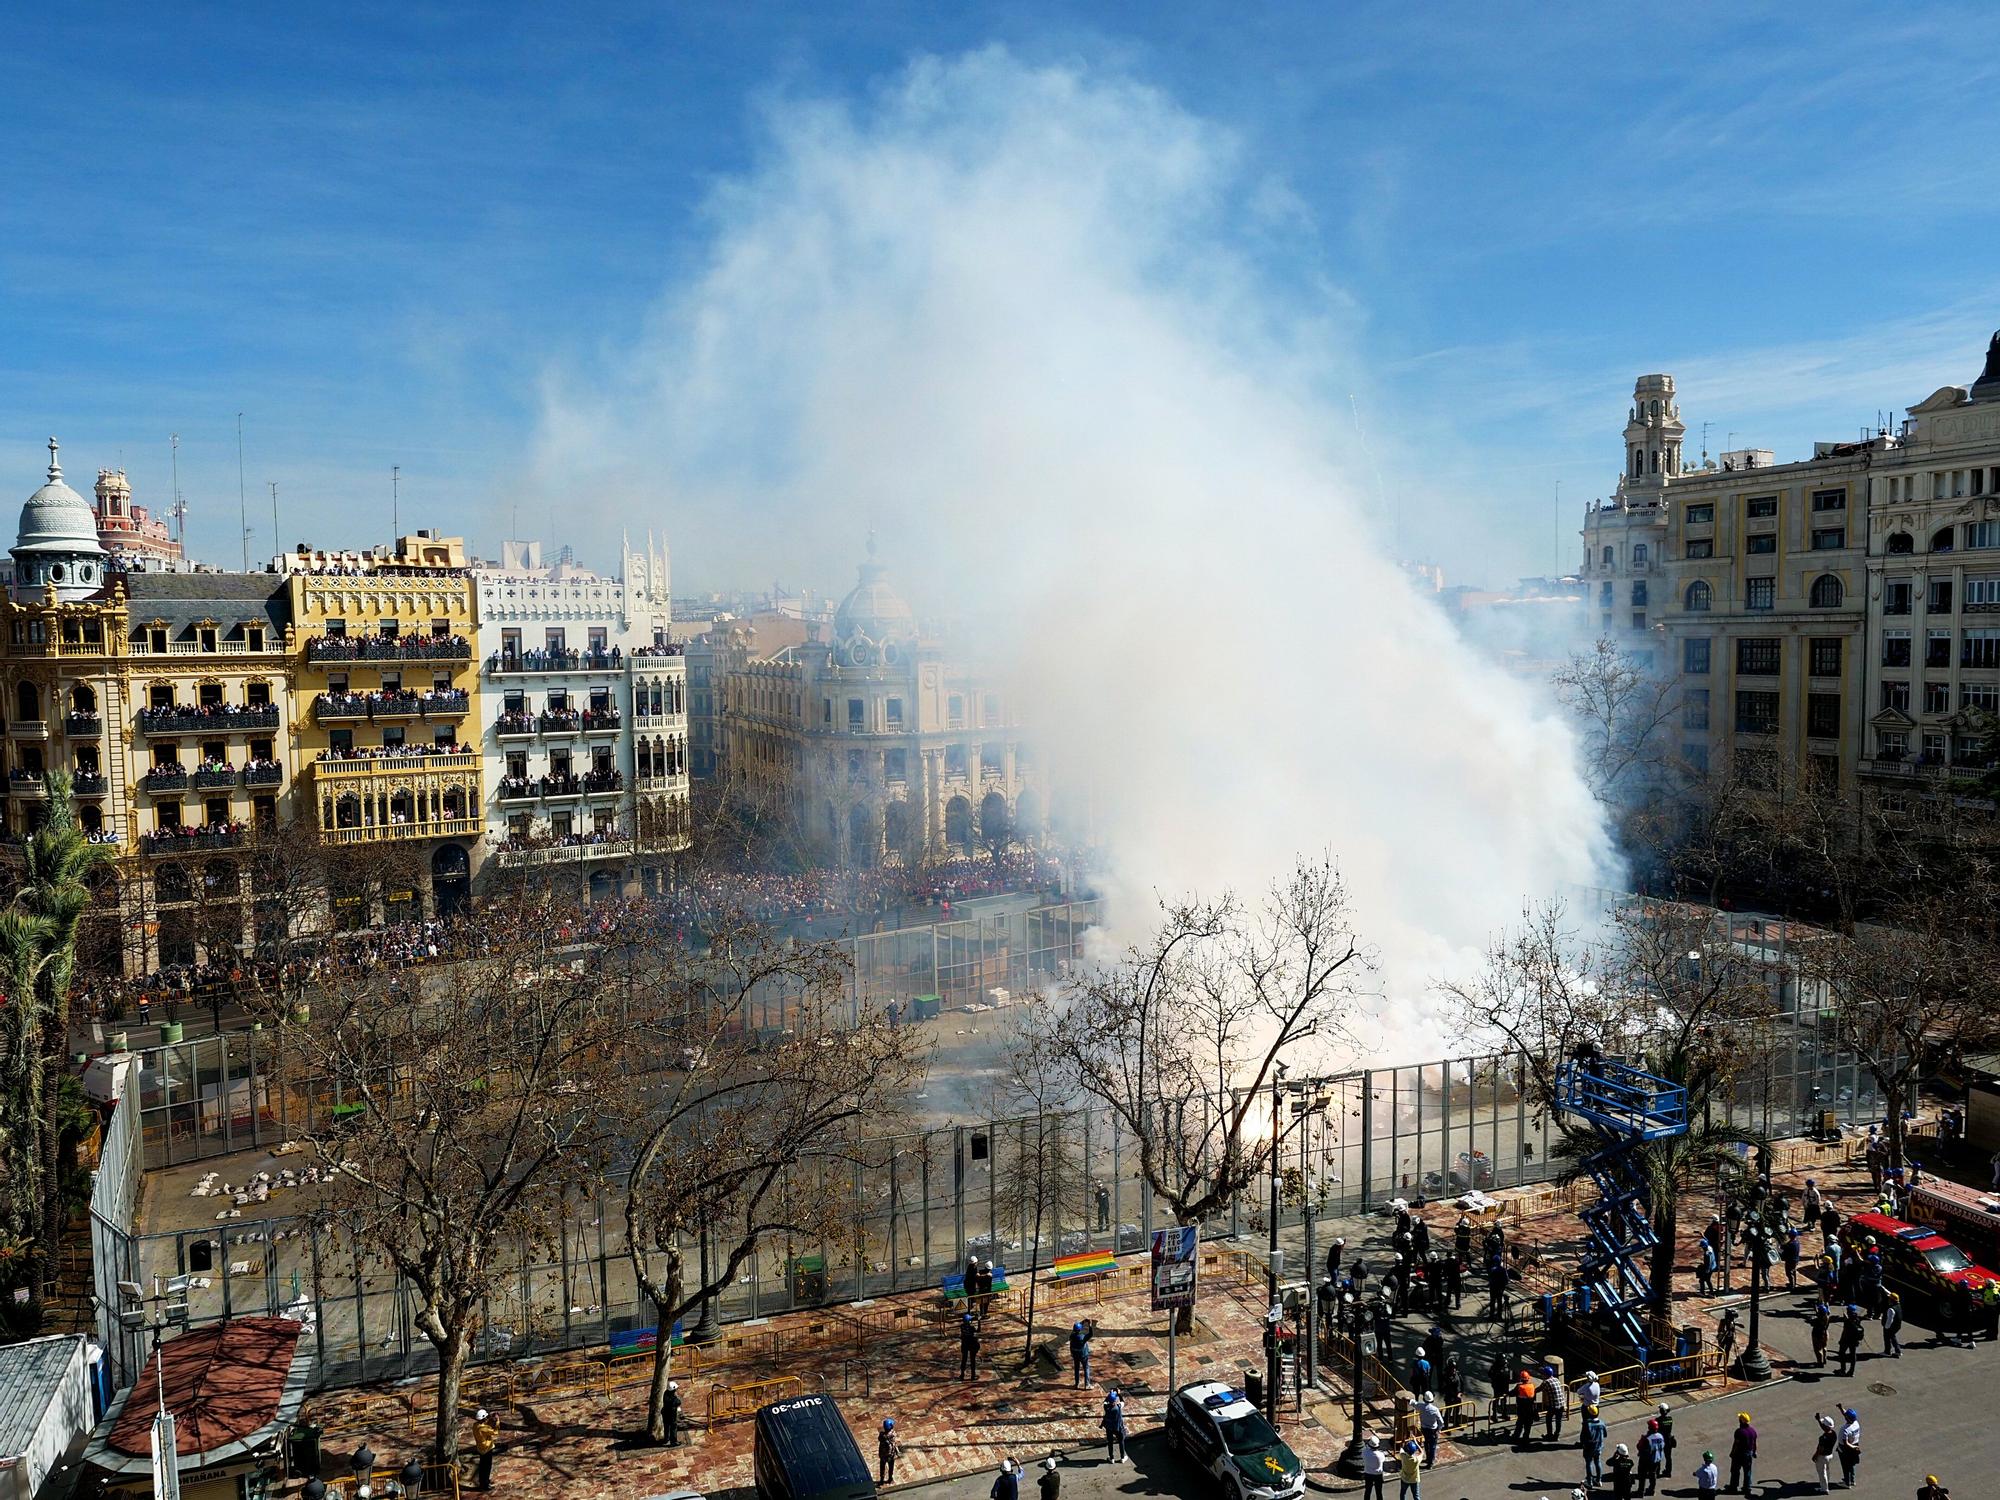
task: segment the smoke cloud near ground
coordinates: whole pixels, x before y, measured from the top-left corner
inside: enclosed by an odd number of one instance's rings
[[[1273,241],[1309,233],[1283,187],[1261,180],[1231,134],[1129,78],[1027,64],[994,51],[916,63],[857,107],[790,98],[768,105],[755,164],[717,188],[699,259],[663,269],[663,297],[630,336],[607,331],[601,360],[551,375],[530,487],[556,498],[560,526],[601,545],[626,525],[671,533],[678,581],[806,580],[839,592],[872,526],[895,582],[922,614],[952,617],[966,646],[1000,662],[1045,739],[1050,774],[1091,791],[1120,933],[1144,931],[1156,892],[1261,890],[1301,854],[1333,853],[1352,888],[1360,931],[1382,958],[1379,1047],[1402,1061],[1451,1051],[1443,1022],[1427,1010],[1430,980],[1464,966],[1531,899],[1606,877],[1609,843],[1566,729],[1530,690],[1482,663],[1403,577],[1361,516],[1371,462],[1354,442],[1348,395],[1366,384],[1346,352],[1355,313],[1334,290],[1276,275]]]

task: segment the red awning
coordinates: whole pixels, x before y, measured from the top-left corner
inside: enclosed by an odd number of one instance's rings
[[[303,1324],[283,1318],[240,1318],[166,1341],[145,1367],[108,1438],[108,1447],[133,1456],[147,1455],[163,1379],[166,1408],[175,1415],[177,1453],[191,1459],[248,1438],[276,1421]]]

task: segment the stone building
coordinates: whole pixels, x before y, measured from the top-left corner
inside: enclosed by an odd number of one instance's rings
[[[753,658],[746,640],[715,664],[721,703],[719,774],[729,793],[783,818],[812,858],[853,868],[903,863],[1037,835],[1047,812],[1033,759],[1003,683],[950,656],[941,640],[926,634],[873,555],[873,543],[856,586],[837,607],[830,639],[811,638]]]
[[[568,563],[543,566],[539,543],[506,542],[500,566],[475,569],[479,652],[484,689],[479,716],[479,746],[490,800],[484,809],[488,856],[500,869],[551,865],[574,866],[593,895],[663,887],[668,861],[687,844],[688,759],[685,660],[672,639],[667,557],[649,541],[644,554],[624,546],[620,576],[610,579]]]
[[[122,470],[99,469],[94,491],[97,536],[115,566],[127,572],[179,569],[184,563],[182,544],[172,538],[166,521],[151,514],[147,507],[132,503],[130,483]]]

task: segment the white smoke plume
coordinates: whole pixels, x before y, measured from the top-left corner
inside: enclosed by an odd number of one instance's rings
[[[1346,407],[1359,376],[1343,352],[1344,301],[1326,288],[1297,288],[1265,269],[1271,239],[1305,233],[1284,192],[1250,173],[1231,135],[1142,84],[985,53],[916,63],[859,107],[790,99],[770,106],[760,159],[715,192],[701,259],[677,271],[635,336],[608,339],[601,364],[551,377],[533,485],[556,497],[562,524],[589,540],[652,524],[672,534],[678,579],[806,579],[840,590],[872,524],[895,582],[921,613],[950,613],[1011,668],[1063,774],[1095,787],[1097,828],[1110,852],[1117,927],[1142,931],[1156,891],[1259,891],[1301,854],[1334,853],[1355,896],[1362,934],[1382,954],[1384,1049],[1403,1061],[1453,1050],[1424,1000],[1430,979],[1464,964],[1532,898],[1605,877],[1609,846],[1566,730],[1527,689],[1484,666],[1398,571],[1361,515],[1369,474]]]

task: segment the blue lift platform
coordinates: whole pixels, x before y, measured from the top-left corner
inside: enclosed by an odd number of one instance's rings
[[[1562,1114],[1594,1126],[1606,1143],[1581,1163],[1598,1190],[1599,1201],[1581,1212],[1589,1236],[1581,1262],[1577,1301],[1581,1306],[1604,1314],[1643,1366],[1652,1358],[1646,1317],[1651,1291],[1645,1267],[1658,1242],[1646,1210],[1646,1184],[1629,1157],[1641,1143],[1684,1134],[1689,1127],[1686,1089],[1602,1054],[1582,1053],[1563,1065],[1557,1075],[1556,1106]]]

